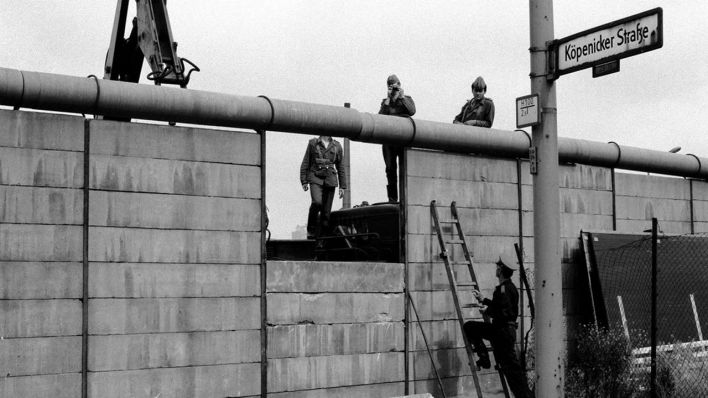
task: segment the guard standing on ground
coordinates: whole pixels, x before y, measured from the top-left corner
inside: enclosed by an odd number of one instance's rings
[[[409,117],[414,115],[416,111],[414,100],[409,96],[405,95],[400,81],[394,73],[387,78],[388,94],[386,98],[382,100],[379,114]],[[385,169],[387,180],[387,193],[389,202],[398,202],[398,193],[397,158],[399,163],[403,153],[403,147],[383,144],[382,148],[385,165]]]
[[[309,141],[300,169],[300,180],[304,191],[310,190],[312,200],[308,215],[307,232],[308,239],[313,239],[321,235],[328,233],[330,213],[336,187],[339,186],[339,197],[342,198],[346,187],[345,171],[343,165],[343,150],[341,144],[329,136],[320,136]]]
[[[453,123],[474,126],[490,128],[493,123],[495,113],[495,109],[493,101],[485,96],[487,90],[487,86],[483,78],[480,76],[475,79],[471,86],[473,98],[467,101],[463,106],[460,113],[455,117]]]
[[[483,314],[492,319],[491,323],[487,322],[468,321],[464,325],[464,331],[469,341],[473,346],[479,358],[476,365],[481,368],[490,368],[491,364],[483,339],[489,340],[494,351],[496,361],[506,378],[510,389],[516,398],[531,397],[524,371],[521,366],[515,348],[518,311],[519,294],[517,289],[510,279],[513,274],[514,269],[504,263],[500,257],[496,264],[496,275],[500,284],[495,288],[492,299],[485,298],[477,289],[472,292],[479,302],[487,307]]]

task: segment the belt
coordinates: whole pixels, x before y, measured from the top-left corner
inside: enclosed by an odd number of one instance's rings
[[[501,327],[505,327],[510,326],[508,327],[518,328],[518,323],[513,321],[508,321],[506,322],[500,322],[495,324],[496,326]]]

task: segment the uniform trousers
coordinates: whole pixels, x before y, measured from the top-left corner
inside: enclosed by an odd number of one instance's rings
[[[309,210],[308,216],[307,231],[308,237],[315,237],[328,233],[330,215],[336,187],[332,187],[310,183],[311,203]]]
[[[387,180],[387,193],[389,201],[398,201],[398,178],[397,174],[398,168],[398,164],[401,160],[403,155],[403,147],[388,145],[383,145],[382,148],[383,156],[385,164],[385,169]]]
[[[531,396],[529,391],[525,373],[516,354],[515,345],[516,331],[516,327],[509,325],[496,325],[484,322],[469,321],[464,324],[464,330],[468,340],[473,346],[477,355],[481,358],[489,358],[483,339],[489,340],[494,351],[495,359],[501,368],[506,378],[509,388],[516,398],[525,398]]]

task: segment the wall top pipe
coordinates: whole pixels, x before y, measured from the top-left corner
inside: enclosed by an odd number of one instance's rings
[[[252,97],[123,82],[0,68],[0,105],[55,111],[83,113],[207,125],[308,134],[319,134],[350,138],[357,141],[398,145],[468,153],[472,152],[504,157],[527,157],[529,147],[528,135],[524,132],[474,127],[360,112],[352,108],[273,99],[265,97]],[[672,175],[708,179],[708,159],[690,155],[684,155],[577,139],[559,138],[559,161]]]

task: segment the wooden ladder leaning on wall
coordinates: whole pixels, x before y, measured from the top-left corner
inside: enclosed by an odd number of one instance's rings
[[[451,220],[440,220],[435,199],[430,203],[431,215],[441,251],[440,256],[444,262],[456,312],[457,318],[462,334],[470,368],[475,385],[476,393],[478,397],[482,397],[482,393],[478,376],[476,363],[474,359],[474,351],[464,332],[464,319],[460,302],[458,286],[470,286],[480,291],[475,272],[471,255],[467,245],[466,240],[459,218],[456,206],[456,202],[453,201],[450,206]],[[462,285],[457,283],[453,269],[453,265],[466,265],[471,277],[471,284]],[[465,261],[452,263],[450,257],[447,247],[448,244],[453,245],[460,245],[464,254]],[[441,224],[451,224],[457,233],[457,238],[446,240],[443,234]],[[496,368],[499,374],[505,398],[509,398],[508,388],[501,369],[497,364]]]

